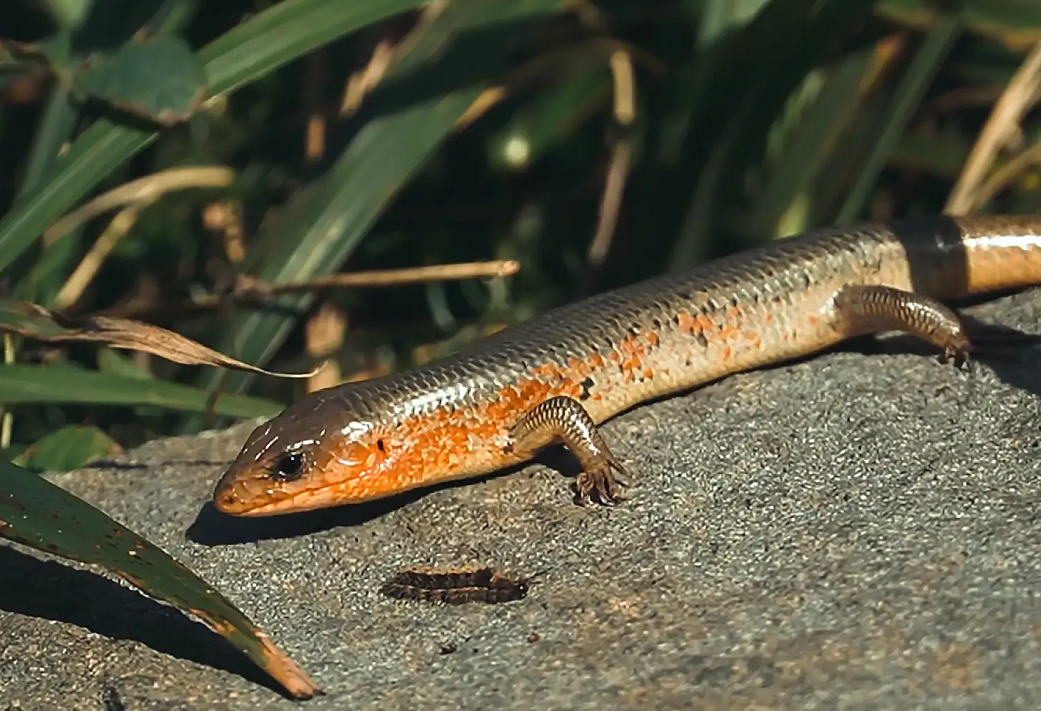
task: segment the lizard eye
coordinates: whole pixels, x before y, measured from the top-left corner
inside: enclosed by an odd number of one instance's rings
[[[275,480],[281,482],[289,482],[300,478],[303,472],[304,459],[302,453],[283,453],[274,462],[271,468],[270,477]]]

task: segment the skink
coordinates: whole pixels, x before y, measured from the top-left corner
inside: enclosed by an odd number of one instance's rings
[[[423,366],[368,381],[344,384],[310,394],[254,430],[213,491],[217,509],[233,515],[271,515],[366,501],[425,486],[489,473],[528,460],[540,448],[560,441],[576,455],[583,469],[576,482],[580,502],[595,497],[608,505],[621,500],[628,474],[597,429],[602,422],[647,400],[688,390],[735,373],[812,354],[853,336],[892,331],[912,333],[937,347],[945,360],[965,361],[972,348],[958,315],[942,302],[955,298],[1041,283],[1041,217],[931,217],[821,229],[701,265],[686,273],[666,275],[565,305],[488,337],[467,350]]]

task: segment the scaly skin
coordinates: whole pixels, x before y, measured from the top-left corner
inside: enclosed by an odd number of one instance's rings
[[[564,306],[482,340],[471,349],[415,369],[364,382],[346,384],[313,393],[255,429],[213,492],[217,509],[234,515],[269,515],[372,500],[423,486],[485,474],[529,459],[531,448],[514,446],[514,428],[539,404],[557,395],[576,399],[596,425],[642,402],[699,386],[733,373],[812,354],[852,336],[898,326],[957,354],[958,322],[951,326],[937,302],[939,336],[915,320],[923,310],[882,300],[884,315],[901,321],[895,325],[877,317],[877,289],[856,289],[878,285],[940,300],[1041,283],[1041,217],[928,217],[883,224],[866,224],[819,230],[700,266],[684,274],[663,276]],[[579,445],[580,460],[594,461]]]

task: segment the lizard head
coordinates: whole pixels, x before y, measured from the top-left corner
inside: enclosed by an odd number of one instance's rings
[[[221,512],[239,516],[260,516],[317,509],[348,503],[357,503],[382,496],[392,477],[388,477],[403,450],[395,442],[393,432],[374,417],[372,408],[364,406],[365,398],[355,397],[341,387],[334,395],[327,391],[315,392],[294,404],[272,419],[256,427],[250,434],[235,459],[218,482],[213,493],[214,506]]]

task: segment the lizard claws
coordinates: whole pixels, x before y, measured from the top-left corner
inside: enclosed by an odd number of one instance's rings
[[[613,506],[625,500],[620,491],[629,485],[628,476],[624,468],[613,459],[607,459],[599,466],[594,469],[583,471],[578,477],[576,484],[578,492],[577,503],[583,506],[591,500],[591,493],[595,491],[598,500],[602,505]]]

